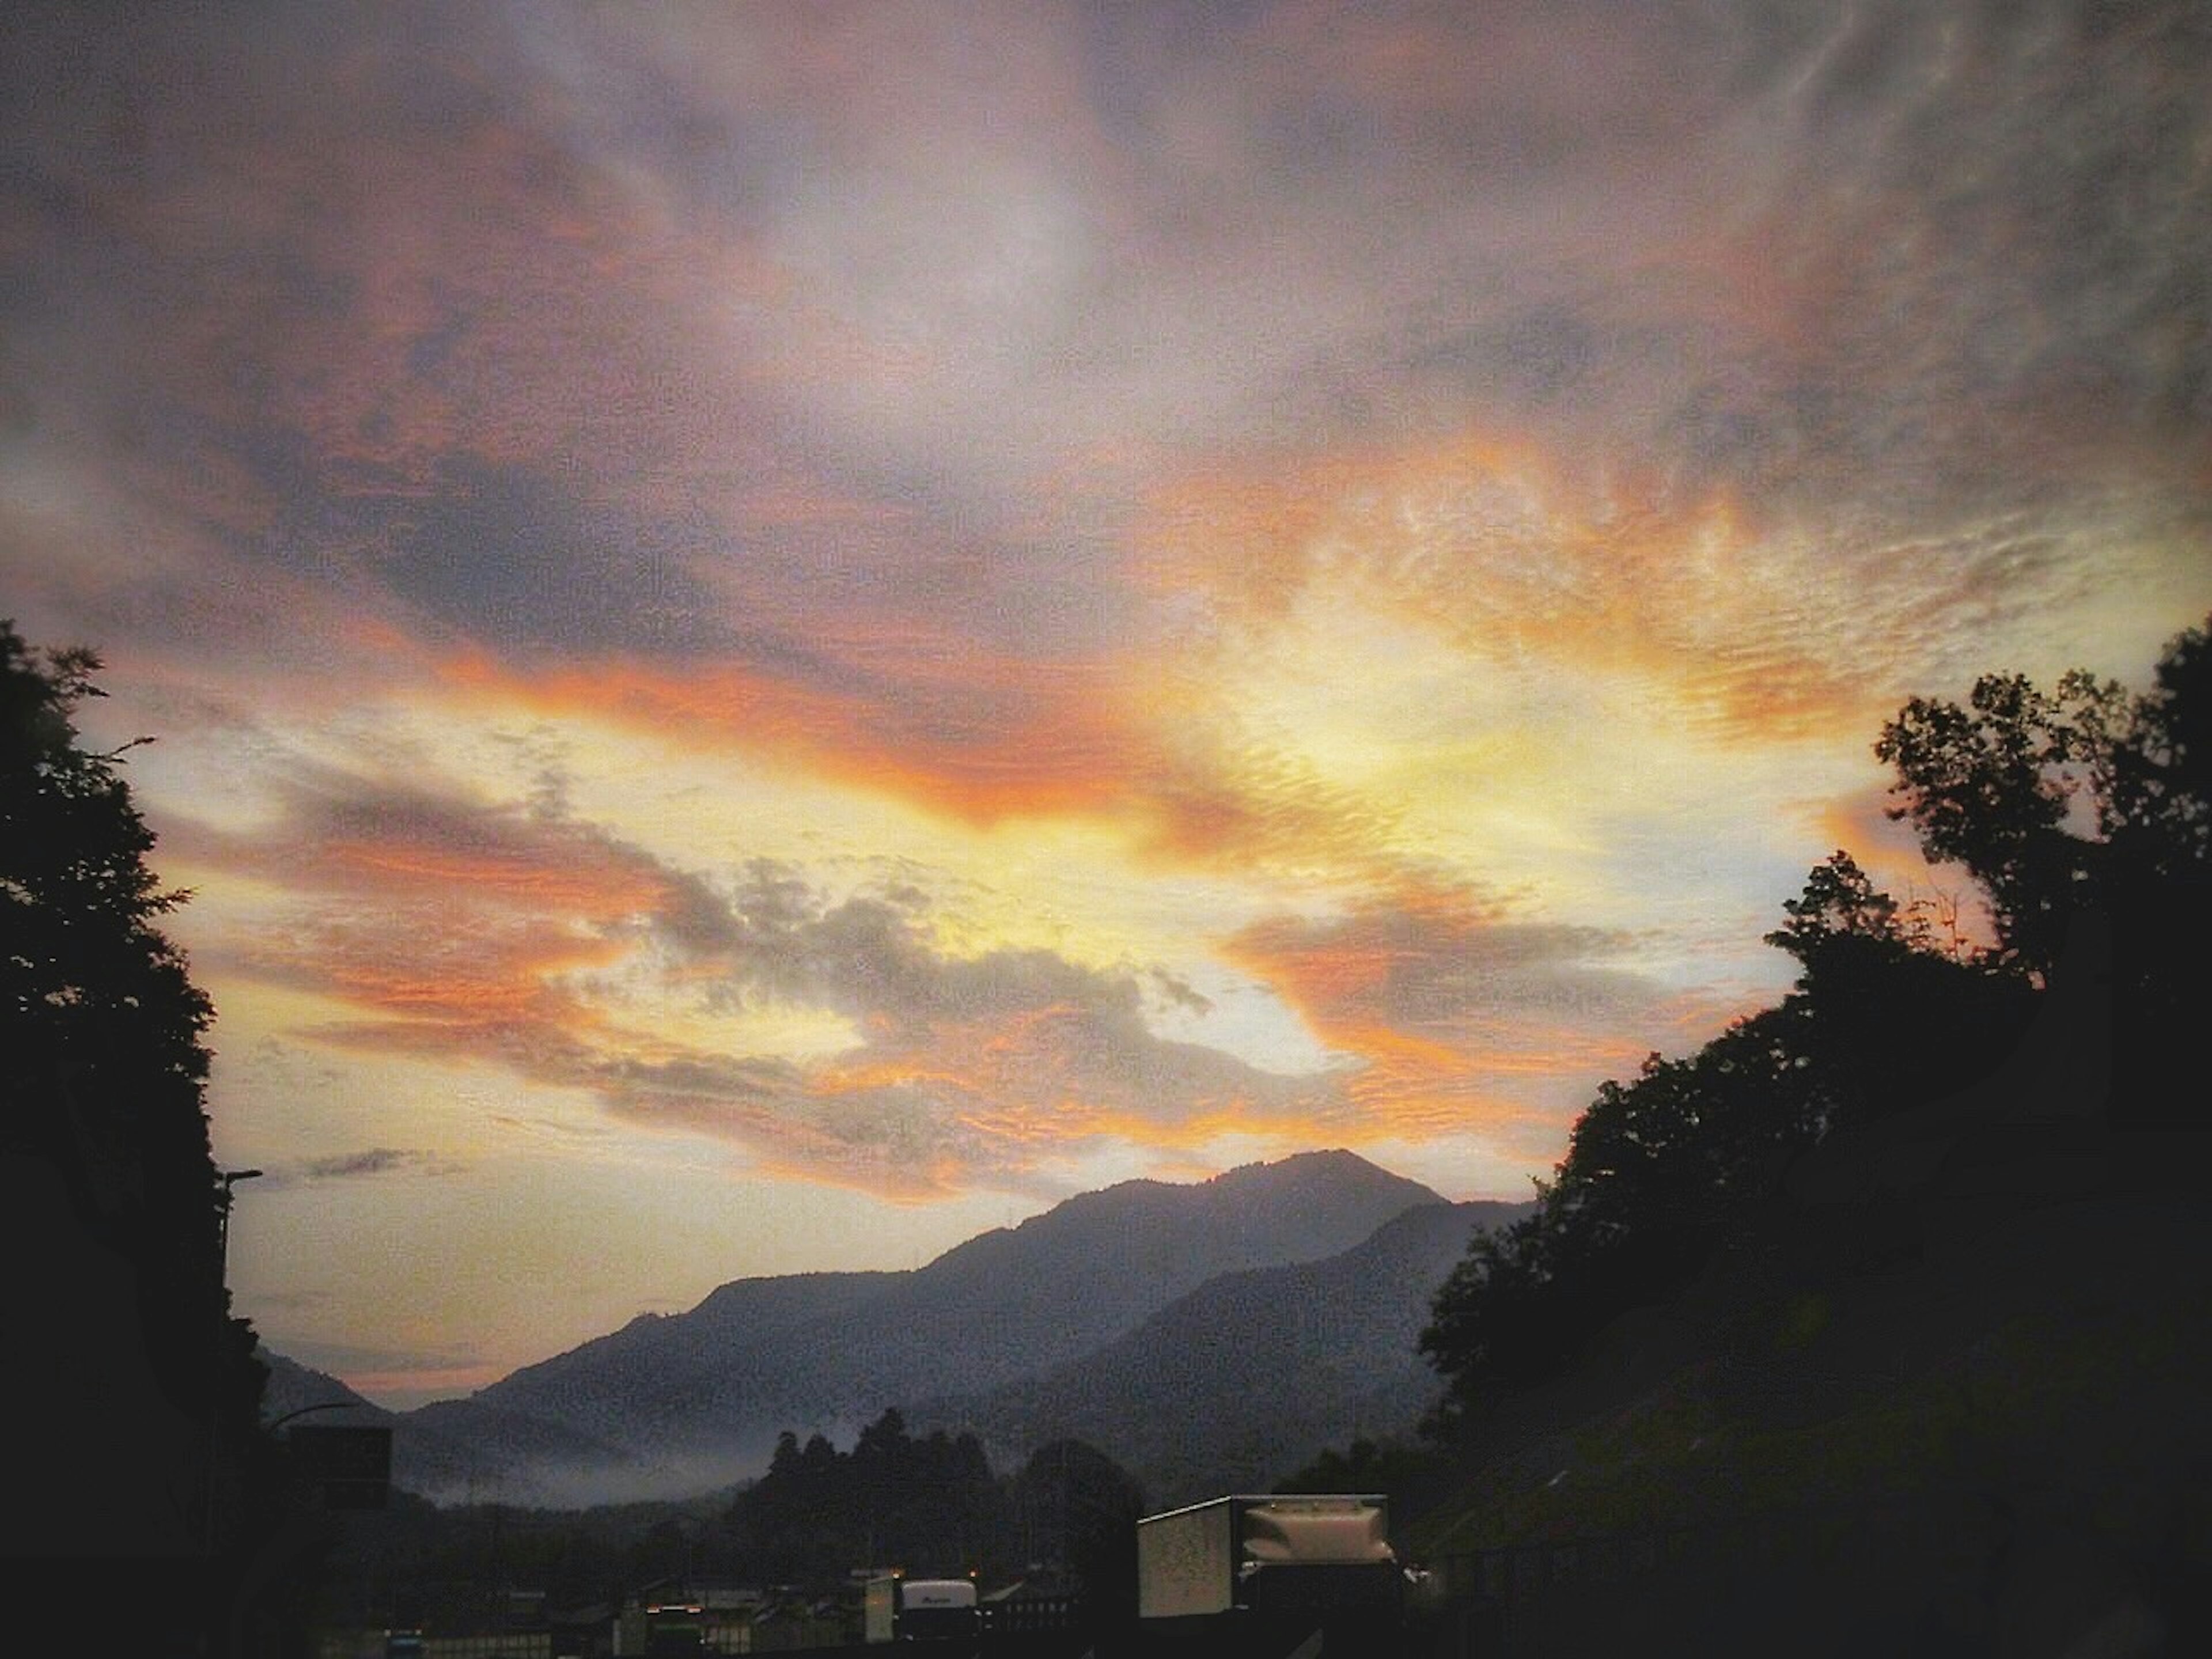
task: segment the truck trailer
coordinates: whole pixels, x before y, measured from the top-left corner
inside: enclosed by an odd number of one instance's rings
[[[1145,1518],[1137,1524],[1139,1616],[1145,1622],[1299,1619],[1395,1620],[1402,1609],[1404,1576],[1388,1537],[1388,1498],[1381,1494],[1231,1495]]]
[[[928,1641],[974,1636],[980,1626],[976,1587],[971,1579],[909,1579],[896,1572],[871,1577],[864,1587],[864,1638],[869,1644],[898,1641]]]

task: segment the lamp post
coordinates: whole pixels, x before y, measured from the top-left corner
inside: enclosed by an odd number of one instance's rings
[[[237,1182],[263,1176],[264,1171],[256,1168],[220,1172],[217,1178],[220,1189],[217,1199],[218,1228],[218,1282],[227,1291],[227,1243],[229,1218],[234,1201],[233,1188]]]
[[[263,1425],[264,1432],[273,1433],[275,1430],[298,1417],[313,1413],[333,1410],[355,1408],[360,1402],[352,1400],[317,1403],[300,1407],[279,1416]]]
[[[216,1205],[218,1223],[216,1324],[213,1350],[212,1385],[209,1397],[208,1486],[204,1511],[204,1542],[210,1556],[215,1553],[217,1542],[218,1492],[221,1482],[221,1424],[222,1410],[223,1359],[228,1328],[228,1303],[227,1277],[228,1231],[235,1183],[264,1176],[258,1168],[218,1172]]]

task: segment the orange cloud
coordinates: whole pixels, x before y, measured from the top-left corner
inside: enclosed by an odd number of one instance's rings
[[[479,1034],[540,1028],[568,1034],[599,1022],[580,999],[549,983],[580,968],[608,965],[628,948],[617,941],[580,936],[555,923],[535,923],[511,928],[455,930],[453,916],[437,917],[420,905],[387,909],[371,922],[329,922],[289,941],[246,954],[245,961],[289,983],[341,999],[369,1012],[409,1022],[412,1042],[447,1049]],[[434,1028],[441,1035],[426,1042],[422,1028]]]
[[[500,1066],[535,1084],[587,1092],[628,1121],[719,1137],[763,1166],[911,1200],[985,1185],[1019,1185],[1060,1158],[1111,1139],[1189,1146],[1231,1131],[1294,1147],[1347,1116],[1338,1079],[1275,1076],[1205,1046],[1161,1040],[1144,1022],[1144,988],[1129,972],[1105,973],[1036,949],[952,957],[937,947],[912,896],[823,900],[784,867],[760,865],[727,885],[662,865],[635,848],[557,813],[309,771],[289,786],[284,820],[250,835],[197,828],[183,837],[193,862],[252,875],[294,896],[208,953],[222,974],[318,994],[347,1011],[302,1034],[349,1048]],[[713,1010],[758,1005],[813,1011],[848,1022],[859,1046],[804,1060],[716,1048],[688,1034],[714,1030]]]
[[[648,909],[666,897],[666,884],[641,871],[620,867],[550,866],[518,851],[489,854],[445,847],[351,842],[329,843],[319,848],[314,860],[335,885],[398,889],[414,887],[466,892],[471,903],[491,902],[570,913],[603,922]]]
[[[1633,1033],[1676,1030],[1685,1018],[1670,993],[1607,962],[1626,942],[1595,930],[1522,921],[1500,907],[1437,889],[1408,888],[1323,920],[1280,917],[1249,927],[1230,943],[1229,957],[1285,999],[1326,1046],[1361,1062],[1342,1074],[1346,1118],[1376,1135],[1419,1139],[1477,1127],[1556,1133],[1556,1103],[1534,1105],[1529,1086],[1600,1078],[1632,1066],[1648,1048]]]
[[[1837,546],[1802,536],[1787,520],[1756,516],[1740,499],[1717,489],[1693,495],[1616,463],[1602,475],[1522,441],[1472,430],[1425,447],[1249,461],[1191,474],[1152,495],[1140,535],[1139,575],[1158,594],[1204,594],[1234,644],[1237,629],[1279,623],[1304,596],[1324,605],[1358,603],[1417,624],[1481,663],[1545,665],[1570,674],[1638,677],[1663,694],[1684,719],[1733,742],[1790,741],[1869,728],[1894,702],[1902,674],[1942,657],[1954,618],[1982,603],[2015,562],[2015,549],[1972,526],[1943,544]]]
[[[890,793],[969,823],[987,825],[1011,817],[1078,813],[1118,817],[1130,799],[1135,744],[1112,710],[1115,700],[1095,672],[949,648],[945,659],[902,660],[897,680],[876,678],[863,690],[826,689],[732,664],[662,668],[625,660],[526,672],[478,655],[449,659],[443,672],[448,685],[473,696],[491,696],[547,713],[584,714],[706,748],[731,748],[762,756],[821,777]]]

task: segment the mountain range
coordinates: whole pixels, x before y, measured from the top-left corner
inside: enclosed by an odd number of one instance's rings
[[[396,1484],[443,1503],[477,1498],[548,1506],[689,1495],[757,1474],[783,1431],[845,1440],[892,1405],[915,1427],[975,1431],[1000,1462],[1062,1434],[1075,1434],[1125,1465],[1163,1502],[1271,1481],[1328,1443],[1404,1427],[1428,1404],[1435,1388],[1414,1347],[1432,1295],[1477,1229],[1510,1222],[1526,1205],[1449,1204],[1432,1190],[1340,1150],[1248,1165],[1198,1184],[1133,1181],[1072,1198],[1014,1228],[988,1231],[913,1271],[807,1273],[732,1280],[680,1315],[649,1315],[459,1399],[388,1413],[328,1378],[272,1354],[268,1414],[343,1399],[356,1403],[345,1419],[392,1426]]]

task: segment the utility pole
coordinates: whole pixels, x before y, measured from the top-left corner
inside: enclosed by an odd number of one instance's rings
[[[259,1168],[221,1171],[217,1176],[217,1275],[215,1303],[216,1327],[211,1351],[207,1482],[204,1508],[204,1545],[210,1557],[216,1552],[221,1476],[221,1427],[223,1408],[224,1356],[228,1332],[228,1307],[227,1271],[228,1231],[235,1183],[264,1176]]]
[[[237,1182],[263,1176],[264,1171],[257,1168],[221,1172],[217,1178],[220,1189],[217,1198],[218,1230],[218,1286],[227,1292],[227,1245],[229,1218],[234,1201],[233,1188]]]

